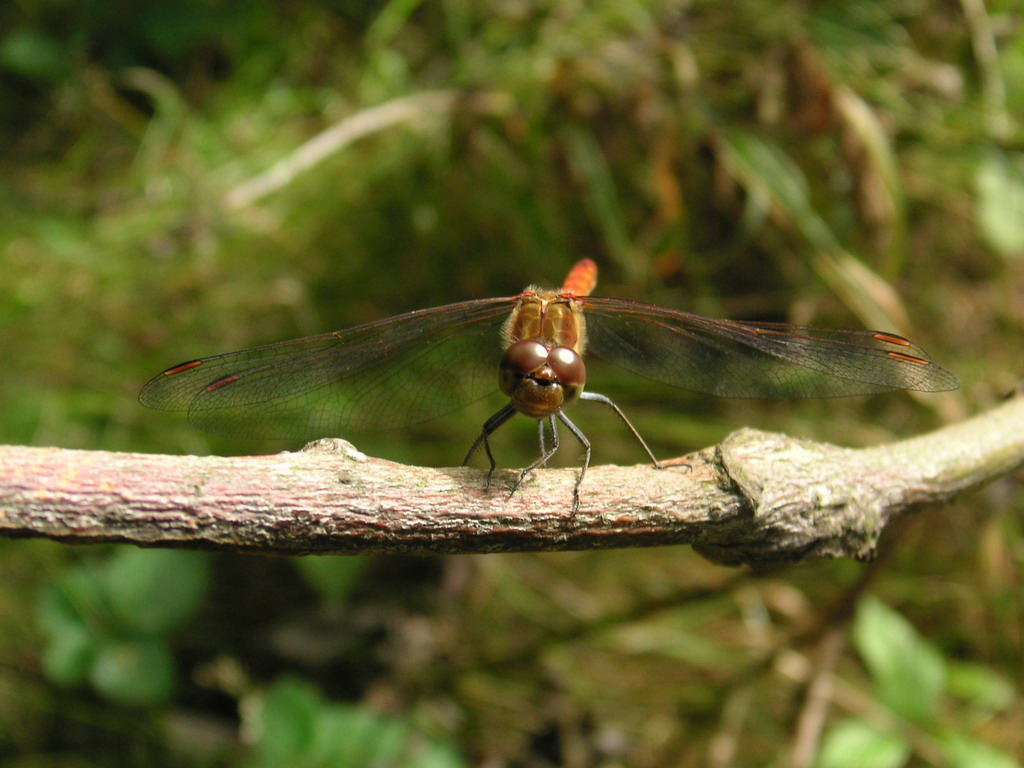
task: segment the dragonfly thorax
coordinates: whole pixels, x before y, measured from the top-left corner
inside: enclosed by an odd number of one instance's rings
[[[548,346],[536,340],[521,340],[511,344],[504,354],[499,367],[499,385],[503,393],[510,397],[514,408],[519,412],[530,417],[540,419],[555,415],[563,408],[578,399],[585,385],[586,371],[582,358],[572,349],[562,346]]]

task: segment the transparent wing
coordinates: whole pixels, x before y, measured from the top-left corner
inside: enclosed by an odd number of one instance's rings
[[[148,382],[140,393],[140,403],[154,409],[187,412],[190,423],[207,432],[234,437],[315,437],[398,428],[444,415],[497,389],[498,363],[503,352],[500,329],[518,297],[463,302],[409,313],[341,331],[194,360],[171,367]]]
[[[941,391],[958,388],[959,382],[952,373],[932,363],[922,348],[892,333],[718,320],[645,303],[616,299],[583,297],[587,334],[587,352],[604,358],[636,374],[688,390],[729,397],[799,398],[845,396],[896,390]]]

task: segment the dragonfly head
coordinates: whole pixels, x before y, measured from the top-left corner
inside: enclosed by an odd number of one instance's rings
[[[578,399],[585,385],[586,371],[582,358],[572,349],[562,346],[549,347],[537,340],[521,340],[512,344],[503,355],[499,369],[499,385],[502,391],[510,397],[516,410],[533,418],[545,418],[559,412],[562,408]]]

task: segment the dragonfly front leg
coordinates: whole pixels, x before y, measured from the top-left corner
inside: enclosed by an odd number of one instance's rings
[[[541,431],[541,456],[526,468],[522,470],[519,477],[510,490],[510,498],[519,489],[527,476],[536,469],[546,466],[549,459],[557,452],[559,445],[559,438],[554,416],[548,417],[552,435],[552,445],[549,451],[545,449],[543,437],[543,427],[544,421],[540,419]]]
[[[662,469],[664,466],[655,456],[642,437],[625,415],[616,403],[606,396],[597,393],[589,392],[582,392],[579,399],[603,403],[608,406],[613,410],[650,458],[656,468]],[[563,416],[563,421],[567,421]]]
[[[582,445],[584,449],[584,456],[580,472],[575,484],[573,494],[573,503],[571,515],[575,515],[578,512],[580,504],[580,488],[591,460],[591,444],[582,431],[562,413],[559,412],[558,417],[567,427]]]
[[[544,455],[547,451],[544,431],[545,423],[544,419],[538,419],[540,454]],[[547,420],[550,429],[553,435],[556,431],[556,424],[554,416],[550,416]],[[546,468],[546,462],[541,466]]]
[[[490,465],[487,477],[487,488],[489,489],[496,463],[489,444],[489,436],[514,416],[517,412],[510,402],[489,418],[483,426],[481,433],[476,439],[464,459],[463,466],[468,466],[482,444]]]
[[[588,400],[602,403],[610,407],[617,415],[650,458],[655,468],[660,469],[665,469],[668,465],[659,461],[655,456],[636,428],[631,423],[620,408],[608,397],[597,393],[585,392],[580,395],[580,399]],[[674,462],[672,466],[680,466],[692,471],[692,465],[685,463],[679,464]]]

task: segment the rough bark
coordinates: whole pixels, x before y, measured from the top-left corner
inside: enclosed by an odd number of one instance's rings
[[[534,473],[513,496],[507,492],[518,473],[497,470],[488,489],[485,472],[474,468],[422,468],[366,457],[343,440],[321,440],[296,453],[232,458],[113,453],[46,448],[0,447],[0,536],[43,537],[70,543],[124,542],[147,546],[285,553],[468,553],[605,548],[689,543],[711,560],[729,564],[758,564],[828,557],[870,557],[885,525],[898,513],[917,506],[941,503],[1024,465],[1024,398],[1018,398],[973,419],[909,440],[866,449],[847,449],[749,429],[737,431],[717,446],[680,459],[667,468],[598,466],[587,471],[578,514],[570,514],[575,470],[544,470]]]

